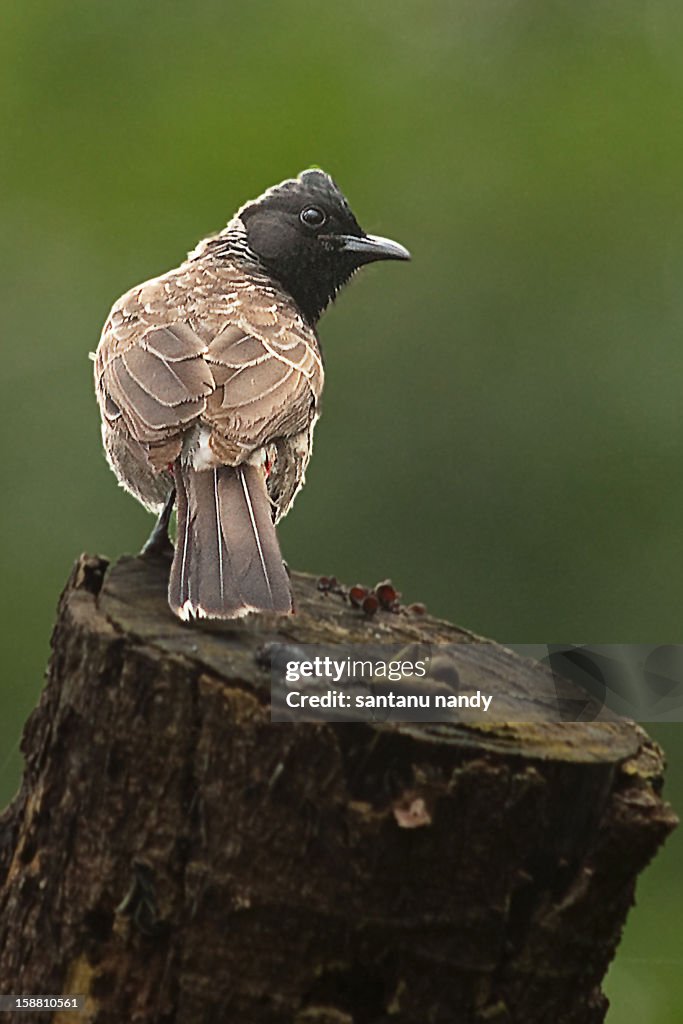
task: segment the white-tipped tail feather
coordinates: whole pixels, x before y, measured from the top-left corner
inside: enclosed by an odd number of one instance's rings
[[[251,612],[292,613],[292,598],[290,584],[282,559],[273,522],[263,467],[248,465],[198,470],[177,462],[174,470],[177,498],[177,540],[169,584],[169,603],[179,618],[238,618]]]

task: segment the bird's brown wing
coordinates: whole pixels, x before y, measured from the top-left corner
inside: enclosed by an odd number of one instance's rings
[[[122,420],[132,440],[138,443],[149,465],[156,470],[162,470],[180,454],[183,430],[205,411],[207,399],[215,387],[211,371],[205,360],[206,345],[189,325],[181,321],[147,329],[137,323],[137,330],[124,319],[117,321],[115,314],[107,325],[97,353],[95,369],[98,397],[105,422],[114,428]]]
[[[315,335],[307,333],[294,323],[288,325],[281,320],[270,329],[259,324],[258,335],[247,324],[226,326],[209,344],[206,358],[211,368],[216,386],[214,392],[208,397],[205,418],[212,426],[211,447],[221,460],[234,464],[244,460],[249,453],[279,437],[288,437],[308,428],[322,388],[323,372]]]
[[[279,437],[289,437],[307,428],[322,388],[323,372],[315,333],[305,325],[297,311],[273,294],[272,289],[251,292],[238,313],[233,304],[233,322],[225,326],[227,310],[217,298],[215,312],[206,294],[196,305],[191,316],[184,318],[178,302],[178,320],[168,322],[168,284],[159,279],[129,293],[120,300],[106,324],[94,363],[98,397],[104,422],[115,431],[123,430],[153,471],[163,471],[180,454],[184,432],[196,421],[211,427],[210,444],[219,462],[235,465],[247,459],[253,451]]]

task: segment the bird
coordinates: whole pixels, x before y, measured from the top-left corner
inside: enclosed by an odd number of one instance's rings
[[[182,620],[239,618],[250,613],[292,614],[294,606],[289,574],[282,557],[275,526],[289,510],[305,480],[324,382],[323,358],[316,326],[323,312],[359,268],[377,260],[410,260],[410,252],[396,241],[364,232],[335,181],[323,170],[314,167],[273,186],[239,208],[224,229],[201,240],[180,265],[131,289],[115,302],[104,325],[94,359],[95,385],[106,457],[121,486],[159,518],[141,554],[151,557],[170,549],[169,526],[175,506],[176,535],[168,586],[168,606]]]

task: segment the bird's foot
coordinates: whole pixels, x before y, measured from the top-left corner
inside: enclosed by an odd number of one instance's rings
[[[147,558],[165,558],[172,557],[174,549],[169,536],[169,525],[175,499],[175,490],[172,489],[150,535],[140,552],[140,557]]]
[[[139,557],[152,559],[163,558],[173,557],[174,547],[168,535],[168,532],[161,532],[157,534],[156,528],[152,532],[140,551]]]

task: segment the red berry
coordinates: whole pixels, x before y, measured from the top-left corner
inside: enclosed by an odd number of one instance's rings
[[[389,579],[376,585],[375,590],[380,603],[383,608],[387,610],[393,610],[394,606],[397,602],[400,595]]]

